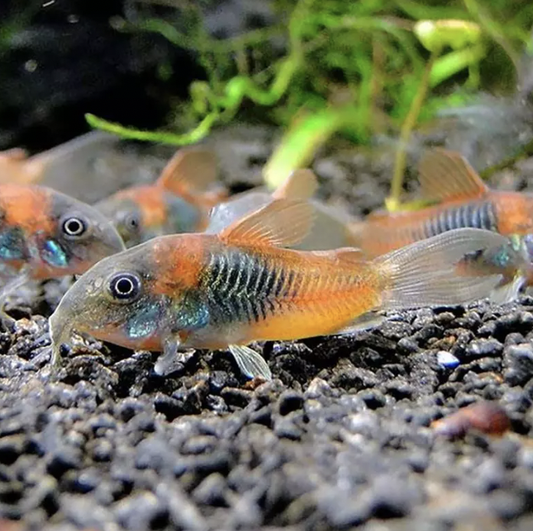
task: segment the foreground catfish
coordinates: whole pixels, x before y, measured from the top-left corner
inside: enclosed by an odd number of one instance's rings
[[[331,334],[350,329],[359,316],[369,311],[464,303],[486,296],[499,281],[501,275],[479,276],[457,274],[457,264],[468,254],[499,246],[505,238],[493,232],[471,229],[457,230],[407,247],[372,261],[366,261],[357,249],[347,248],[331,251],[306,252],[281,248],[296,244],[306,236],[312,224],[312,206],[299,201],[279,199],[228,226],[218,234],[185,234],[160,237],[103,260],[80,278],[64,297],[50,320],[54,364],[58,364],[61,345],[69,342],[74,331],[130,348],[165,352],[156,365],[158,373],[165,373],[180,348],[230,349],[243,373],[250,377],[271,378],[268,366],[261,356],[245,345],[259,340],[286,340]]]

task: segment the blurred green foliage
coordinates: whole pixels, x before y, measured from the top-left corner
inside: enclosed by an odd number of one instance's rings
[[[358,143],[364,143],[377,133],[397,134],[408,118],[411,127],[434,116],[438,108],[465,103],[471,95],[481,90],[504,93],[514,90],[522,51],[530,44],[530,31],[533,24],[533,3],[527,0],[425,0],[273,0],[276,21],[273,25],[226,39],[218,39],[208,34],[204,24],[203,10],[209,1],[200,2],[179,2],[182,23],[178,27],[163,19],[148,18],[134,24],[123,20],[119,26],[123,31],[146,31],[159,33],[175,44],[193,51],[205,71],[207,80],[194,82],[190,87],[190,100],[177,104],[165,131],[137,131],[90,116],[90,124],[130,138],[159,141],[180,145],[197,141],[206,135],[214,125],[234,119],[238,113],[253,112],[256,117],[287,127],[302,116],[317,113],[322,117],[331,110],[335,126],[327,128],[324,137],[336,130]],[[418,97],[418,109],[412,109]]]

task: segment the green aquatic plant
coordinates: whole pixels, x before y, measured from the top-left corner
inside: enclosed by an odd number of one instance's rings
[[[508,80],[506,89],[515,86],[513,75],[498,76],[496,71],[509,72],[508,64],[517,65],[518,52],[529,40],[529,29],[533,23],[533,9],[529,2],[496,0],[487,5],[475,0],[361,0],[354,2],[339,0],[273,0],[275,24],[225,39],[218,39],[208,34],[200,6],[210,4],[207,0],[201,4],[192,2],[179,4],[185,22],[179,26],[164,19],[147,17],[136,21],[121,20],[115,26],[122,31],[138,31],[158,33],[174,44],[192,51],[205,72],[206,79],[192,82],[189,99],[176,107],[164,130],[144,131],[109,122],[93,115],[86,116],[91,125],[129,138],[181,145],[198,142],[214,127],[253,110],[255,117],[280,125],[289,131],[265,174],[272,185],[288,170],[309,162],[315,149],[336,132],[358,143],[367,143],[377,134],[400,135],[394,182],[389,204],[393,210],[399,204],[405,161],[405,145],[413,129],[449,103],[464,104],[476,91],[502,85],[502,79]],[[485,72],[484,63],[490,64],[491,72]]]
[[[460,20],[443,20],[433,21],[425,20],[415,24],[414,33],[430,54],[422,74],[417,91],[413,99],[406,117],[400,129],[399,144],[396,154],[390,194],[385,203],[387,209],[392,212],[400,209],[403,179],[406,163],[406,147],[417,121],[429,89],[437,85],[466,67],[470,68],[470,83],[474,86],[478,86],[479,82],[478,62],[483,58],[485,52],[480,29],[477,24]],[[442,52],[448,47],[454,51],[442,57]]]

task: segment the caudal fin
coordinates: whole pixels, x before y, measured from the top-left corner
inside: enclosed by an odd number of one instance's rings
[[[381,267],[385,280],[385,290],[382,301],[382,309],[397,309],[430,306],[463,304],[487,297],[502,282],[503,274],[480,274],[479,276],[461,275],[460,270],[457,266],[467,254],[485,252],[506,244],[507,238],[499,234],[481,229],[465,228],[446,232],[437,236],[415,243],[378,258],[374,261]]]

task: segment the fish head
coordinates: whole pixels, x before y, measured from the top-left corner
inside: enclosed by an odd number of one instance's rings
[[[137,189],[132,189],[117,193],[97,203],[95,207],[110,220],[120,235],[127,247],[132,247],[141,243],[147,240],[147,234],[149,217],[144,211],[142,198],[142,194],[144,187]]]
[[[79,278],[64,296],[49,321],[53,349],[57,357],[61,345],[69,343],[74,332],[83,335],[87,335],[125,347],[135,349],[159,350],[159,332],[163,322],[166,302],[165,298],[154,294],[153,286],[156,281],[152,260],[152,241],[102,260]]]
[[[202,223],[202,212],[197,206],[186,200],[170,193],[158,186],[138,186],[119,192],[95,206],[110,219],[123,239],[127,247],[137,245],[158,236],[196,231]]]
[[[50,190],[43,196],[49,203],[43,207],[46,212],[46,223],[37,223],[34,232],[34,236],[39,257],[39,265],[36,265],[34,274],[35,278],[52,278],[72,274],[82,274],[101,259],[124,250],[124,243],[115,229],[105,216],[89,205],[61,193]]]
[[[464,275],[501,275],[504,282],[510,281],[525,264],[524,255],[524,247],[519,237],[512,236],[506,239],[499,245],[486,249],[480,250],[467,254],[458,264],[457,271]]]

